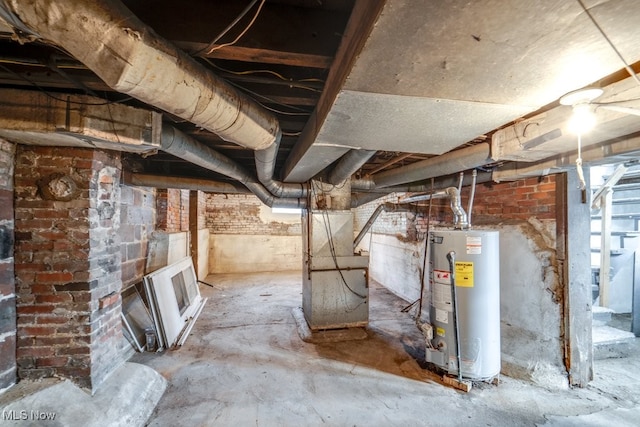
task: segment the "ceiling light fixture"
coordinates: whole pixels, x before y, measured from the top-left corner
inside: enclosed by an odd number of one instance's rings
[[[576,166],[579,182],[579,189],[581,190],[583,203],[586,202],[586,182],[584,176],[582,165],[581,150],[581,139],[582,135],[592,129],[596,123],[596,118],[591,103],[596,99],[603,94],[603,90],[599,88],[586,88],[570,92],[559,99],[561,105],[571,106],[573,110],[573,114],[567,125],[568,130],[573,133],[577,134],[578,144],[578,156],[576,160]]]
[[[590,131],[596,125],[596,119],[591,102],[603,94],[603,90],[599,88],[586,88],[571,92],[561,97],[559,101],[561,105],[571,106],[573,109],[573,114],[567,125],[568,130],[573,133],[580,135]]]

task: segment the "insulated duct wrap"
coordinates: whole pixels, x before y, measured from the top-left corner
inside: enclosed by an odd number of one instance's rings
[[[157,35],[154,31],[139,20],[120,2],[114,0],[4,0],[0,5],[4,11],[3,16],[19,17],[21,29],[28,28],[32,33],[61,47],[83,63],[115,90],[132,96],[180,117],[217,134],[224,139],[252,149],[264,149],[274,143],[279,132],[279,125],[277,119],[252,100],[244,96],[179,49]]]

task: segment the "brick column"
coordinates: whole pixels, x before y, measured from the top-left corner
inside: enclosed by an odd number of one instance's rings
[[[13,165],[15,149],[14,145],[0,139],[0,391],[14,384],[16,379],[16,321],[14,265],[14,225],[13,202]]]
[[[157,220],[157,229],[169,232],[189,231],[189,190],[171,189],[158,189],[156,198]]]
[[[109,373],[122,362],[119,351],[122,335],[120,318],[121,260],[118,230],[120,218],[119,183],[121,166],[119,154],[90,149],[37,147],[20,147],[16,155],[15,183],[17,316],[18,339],[17,358],[20,378],[64,377],[93,392]]]

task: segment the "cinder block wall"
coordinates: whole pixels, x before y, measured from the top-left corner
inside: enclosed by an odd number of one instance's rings
[[[122,335],[120,318],[121,248],[118,231],[120,223],[120,154],[88,149],[19,146],[16,154],[15,179],[17,326],[17,359],[19,377],[34,379],[52,376],[68,378],[93,392],[110,372],[121,363],[120,349]]]
[[[121,185],[121,215],[119,233],[121,242],[122,276],[123,288],[141,281],[145,273],[146,260],[148,252],[148,241],[155,228],[156,220],[156,189],[150,188]]]
[[[16,380],[16,307],[14,268],[14,224],[13,201],[13,164],[15,152],[15,145],[0,139],[0,391],[14,384]]]

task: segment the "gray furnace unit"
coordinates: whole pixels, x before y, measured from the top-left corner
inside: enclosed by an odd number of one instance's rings
[[[308,210],[303,215],[303,310],[305,318],[311,330],[321,330],[365,326],[368,322],[368,269],[369,257],[355,255],[353,249],[353,215],[351,211],[336,211]]]

